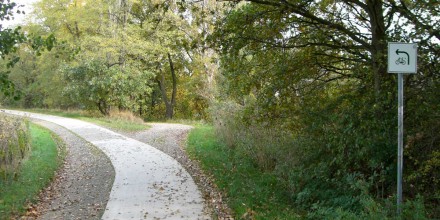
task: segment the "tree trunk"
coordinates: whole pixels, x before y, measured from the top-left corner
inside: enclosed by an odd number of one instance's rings
[[[165,75],[161,70],[161,79],[157,81],[159,85],[162,96],[163,99],[166,107],[166,118],[168,119],[172,119],[174,115],[174,107],[176,102],[177,86],[177,77],[175,71],[173,62],[170,54],[168,52],[168,59],[170,66],[170,70],[172,78],[172,89],[171,100],[168,99],[166,90],[165,81]]]
[[[170,70],[172,77],[172,81],[173,87],[171,101],[171,105],[174,107],[176,103],[177,84],[177,78],[175,72],[174,66],[170,53],[168,53],[168,58],[170,66]]]
[[[382,0],[367,0],[366,3],[368,9],[367,11],[369,15],[371,28],[372,38],[371,46],[370,50],[372,58],[371,65],[373,70],[374,84],[374,89],[376,93],[376,96],[380,95],[382,89],[382,85],[388,76],[387,71],[386,61],[387,47],[387,39],[385,23],[384,17],[383,2]]]
[[[101,99],[102,100],[98,100],[100,101],[96,103],[99,110],[103,115],[108,116],[109,114],[110,108],[107,104],[106,101]]]
[[[172,107],[169,101],[166,93],[165,80],[165,76],[163,72],[161,70],[161,79],[159,80],[157,80],[161,93],[163,101],[164,101],[166,109],[166,115],[165,115],[167,119],[172,118]]]

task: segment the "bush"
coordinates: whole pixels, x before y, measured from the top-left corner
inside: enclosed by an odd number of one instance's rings
[[[269,123],[260,123],[257,121],[248,119],[250,113],[244,107],[232,102],[223,102],[225,103],[212,105],[211,110],[215,116],[213,120],[217,133],[229,148],[233,149],[250,158],[254,163],[254,165],[263,171],[273,172],[284,172],[284,169],[294,162],[291,160],[294,159],[290,146],[293,142],[292,133],[287,130],[282,128],[281,122],[273,121]]]
[[[300,112],[300,122],[303,126],[298,133],[296,144],[297,152],[297,157],[301,158],[301,163],[293,168],[290,186],[299,205],[309,208],[317,203],[325,206],[358,212],[362,210],[361,198],[365,196],[371,196],[375,198],[385,198],[394,193],[395,169],[396,121],[393,115],[395,108],[386,106],[393,106],[387,99],[377,100],[373,98],[363,97],[355,93],[340,96],[336,98],[327,97],[316,104],[316,102],[305,103],[304,110]],[[302,195],[304,191],[314,193]]]
[[[346,94],[335,96],[329,95],[312,96],[302,101],[301,108],[290,110],[292,115],[286,118],[272,117],[261,113],[261,106],[249,95],[241,105],[230,101],[212,105],[212,113],[218,136],[234,151],[251,159],[254,165],[264,172],[275,174],[289,195],[294,207],[304,209],[307,217],[313,219],[375,219],[379,217],[385,219],[395,217],[395,206],[390,206],[388,200],[395,194],[396,164],[396,130],[397,125],[396,114],[397,110],[393,98],[395,94],[391,91],[381,98],[377,98],[366,91],[359,90],[347,92],[337,91]],[[425,215],[436,216],[425,209],[424,203],[435,205],[431,200],[418,200],[413,196],[409,196],[410,185],[405,183],[405,203],[409,207],[404,212],[405,216],[423,219]],[[424,165],[426,173],[436,173],[438,162],[437,154],[430,154],[430,160],[426,160]],[[412,168],[405,171],[408,177],[415,174]],[[432,178],[437,179],[435,174]]]
[[[423,195],[427,205],[427,210],[430,216],[434,218],[440,218],[440,126],[440,98],[439,94],[440,88],[440,82],[426,87],[422,90],[416,89],[408,91],[407,107],[406,111],[405,126],[407,137],[405,142],[404,157],[404,181],[408,188],[406,191],[408,196],[413,198],[418,194]]]
[[[6,178],[17,176],[17,173],[22,162],[27,157],[31,147],[30,143],[29,126],[28,122],[22,119],[8,116],[0,113],[0,170],[1,178],[8,179]]]

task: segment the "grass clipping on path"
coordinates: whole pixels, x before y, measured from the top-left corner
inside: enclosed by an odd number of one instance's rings
[[[263,171],[253,164],[251,159],[246,155],[228,147],[218,140],[213,127],[209,126],[198,126],[190,132],[188,139],[188,153],[194,158],[199,161],[205,171],[213,176],[218,187],[226,194],[230,208],[234,211],[236,219],[300,219],[300,214],[288,204],[291,203],[286,195],[284,187],[279,184],[279,182],[274,175]]]
[[[10,219],[15,216],[23,214],[29,202],[34,202],[38,194],[53,178],[55,173],[62,161],[62,157],[59,153],[57,142],[52,137],[52,133],[46,129],[31,123],[30,128],[32,150],[28,159],[24,161],[18,176],[14,179],[6,180],[0,179],[0,219]]]

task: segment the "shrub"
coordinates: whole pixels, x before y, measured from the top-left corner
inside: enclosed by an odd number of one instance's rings
[[[254,165],[263,171],[282,171],[282,167],[287,167],[286,163],[291,164],[293,159],[291,149],[287,149],[292,144],[293,140],[292,133],[278,125],[283,123],[278,123],[275,120],[269,123],[261,123],[255,120],[248,120],[249,114],[244,107],[232,102],[223,102],[225,103],[213,105],[210,110],[215,113],[213,120],[217,133],[229,148],[236,150],[250,158],[254,163]]]
[[[396,165],[396,109],[392,92],[380,99],[370,95],[362,95],[369,92],[359,90],[336,96],[328,95],[317,96],[301,102],[301,108],[291,110],[292,116],[284,118],[272,117],[268,114],[262,114],[259,105],[251,97],[245,98],[243,103],[223,102],[212,106],[214,123],[219,136],[233,151],[242,152],[263,172],[270,172],[277,175],[278,180],[285,186],[285,191],[290,195],[292,203],[296,208],[301,208],[307,212],[306,216],[312,219],[374,219],[378,217],[391,218],[395,217],[395,207],[391,210],[385,201],[395,193]],[[406,195],[410,186],[406,183],[405,190],[406,201],[412,208],[405,209],[405,216],[419,216],[422,220],[427,214],[422,200],[414,200],[415,197]],[[436,154],[431,154],[431,159],[424,165],[426,173],[436,173],[432,168],[439,166]],[[410,169],[407,175],[412,175]]]
[[[22,119],[8,116],[0,113],[0,173],[2,178],[6,179],[12,176],[16,176],[19,168],[23,160],[27,157],[30,150],[30,146],[29,125],[27,121]]]

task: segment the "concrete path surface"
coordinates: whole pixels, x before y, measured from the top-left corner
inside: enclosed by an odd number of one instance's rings
[[[148,145],[93,124],[85,122],[79,120],[47,115],[17,111],[5,110],[6,113],[44,120],[60,125],[70,130],[99,148],[110,158],[115,170],[115,180],[110,195],[109,201],[103,214],[102,219],[116,219],[120,220],[127,219],[210,219],[209,215],[203,213],[204,207],[204,203],[201,194],[190,175],[187,172],[179,163],[169,156],[162,152]]]

